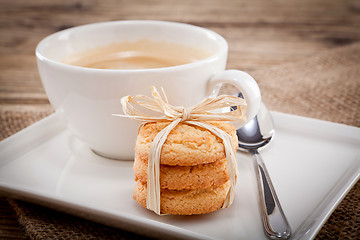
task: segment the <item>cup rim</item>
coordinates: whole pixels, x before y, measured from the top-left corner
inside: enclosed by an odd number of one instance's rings
[[[41,40],[37,45],[35,51],[36,58],[40,61],[45,61],[55,65],[57,65],[75,70],[83,71],[100,72],[105,72],[109,73],[114,72],[122,72],[126,73],[133,72],[147,72],[170,71],[179,70],[185,68],[196,67],[204,63],[214,61],[220,57],[228,52],[228,45],[226,40],[219,34],[209,29],[194,25],[186,23],[166,21],[156,20],[122,20],[118,21],[111,21],[99,22],[81,25],[62,30],[49,35]],[[164,24],[176,26],[181,26],[200,30],[206,34],[211,35],[213,39],[219,42],[220,47],[215,53],[208,57],[197,61],[185,64],[167,67],[158,68],[136,69],[109,69],[91,68],[67,64],[50,58],[45,56],[41,51],[42,46],[52,38],[70,31],[75,31],[79,29],[91,27],[99,25],[109,25],[126,24]]]

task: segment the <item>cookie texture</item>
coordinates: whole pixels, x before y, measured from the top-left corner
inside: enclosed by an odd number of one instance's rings
[[[179,123],[169,134],[162,148],[160,159],[160,163],[162,164],[174,166],[194,166],[194,165],[210,163],[226,158],[224,146],[221,138],[214,135],[210,131],[197,126],[190,125],[183,123]],[[150,146],[157,134],[169,124],[169,122],[156,122],[144,124],[139,130],[135,149],[136,155],[139,159],[147,160],[150,152]],[[229,123],[217,121],[206,122],[230,134],[233,139],[233,149],[237,150],[237,137],[235,128]]]
[[[187,215],[203,214],[212,212],[217,210],[221,208],[225,200],[230,187],[230,181],[228,181],[223,184],[217,187],[213,187],[204,189],[184,190],[173,190],[163,189],[161,190],[160,205],[160,210],[162,214]],[[147,186],[139,181],[137,180],[133,196],[134,199],[139,202],[142,206],[146,208]]]
[[[230,177],[228,169],[225,148],[222,139],[213,134],[212,132],[204,128],[184,123],[179,123],[169,134],[161,149],[160,160],[160,213],[165,214],[184,215],[203,214],[212,212],[222,208],[230,187]],[[136,185],[134,191],[133,198],[146,208],[148,172],[148,160],[150,151],[150,147],[157,134],[167,126],[170,122],[155,122],[143,124],[139,130],[135,150],[136,154],[133,168],[135,176]],[[236,132],[235,128],[229,123],[217,121],[206,122],[228,133],[233,140],[232,145],[233,150],[236,151],[238,146]]]
[[[227,162],[226,158],[210,163],[206,164],[200,164],[193,166],[172,166],[161,164],[160,167],[160,187],[172,190],[195,189],[202,189],[212,187],[216,187],[222,185],[230,179],[228,172],[227,166]],[[148,166],[147,161],[139,158],[135,158],[134,166],[133,167],[135,175],[135,180],[145,184],[147,183],[147,176]]]

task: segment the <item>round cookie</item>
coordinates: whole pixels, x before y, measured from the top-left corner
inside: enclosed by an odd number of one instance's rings
[[[160,206],[161,213],[164,214],[185,215],[202,214],[209,213],[217,210],[221,208],[225,200],[230,187],[230,181],[228,181],[218,187],[212,188],[203,189],[187,190],[175,190],[161,189]],[[133,198],[146,208],[147,185],[137,181],[134,192]]]
[[[160,167],[160,188],[166,188],[172,190],[195,189],[202,189],[206,188],[219,186],[225,183],[230,179],[227,168],[227,162],[226,158],[215,161],[216,162],[205,164],[200,164],[193,166],[172,166],[161,164]],[[135,158],[133,167],[135,175],[135,180],[145,184],[147,183],[147,176],[148,166],[147,161],[139,158]]]
[[[169,134],[162,148],[160,159],[160,163],[162,164],[174,166],[192,166],[200,164],[211,163],[226,158],[225,149],[221,138],[217,137],[208,130],[200,127],[183,123],[179,123]],[[157,134],[169,124],[169,122],[156,122],[144,124],[139,130],[135,150],[136,154],[140,159],[147,160],[150,152],[150,146]],[[236,129],[230,123],[218,121],[207,122],[231,135],[233,144],[234,151],[236,151],[238,147],[236,132]]]

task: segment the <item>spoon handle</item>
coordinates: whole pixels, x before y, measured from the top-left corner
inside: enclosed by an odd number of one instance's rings
[[[262,221],[264,226],[264,230],[267,236],[271,239],[288,239],[291,234],[291,229],[287,220],[285,216],[279,201],[271,180],[261,156],[256,149],[251,152],[253,157],[258,186],[259,194],[259,201],[262,217]]]

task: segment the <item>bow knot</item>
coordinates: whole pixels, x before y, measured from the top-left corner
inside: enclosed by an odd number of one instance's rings
[[[209,97],[202,102],[191,107],[185,108],[181,106],[173,106],[168,103],[165,93],[163,91],[164,99],[161,96],[155,87],[152,87],[152,92],[153,98],[142,95],[138,95],[134,97],[130,96],[126,96],[121,99],[122,107],[125,115],[114,114],[114,116],[118,116],[132,118],[144,122],[169,121],[174,121],[179,118],[180,118],[182,122],[193,121],[245,121],[244,112],[246,108],[246,104],[244,99],[238,97],[226,95],[220,95],[216,97]],[[137,106],[141,106],[149,110],[162,114],[163,115],[150,115],[136,109],[133,105]],[[224,109],[224,108],[233,109],[232,111],[224,112],[219,112],[215,110]]]
[[[191,117],[190,111],[183,107],[182,108],[182,114],[181,121],[183,122],[188,120],[192,118]]]

